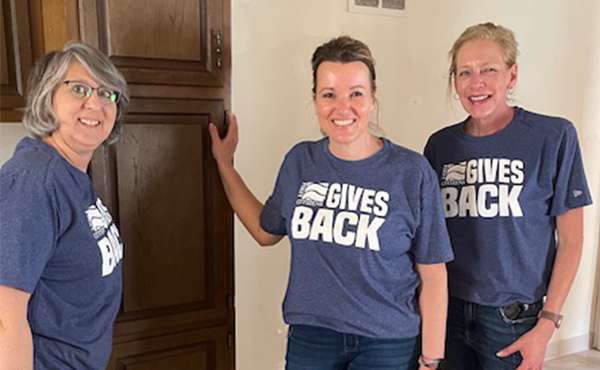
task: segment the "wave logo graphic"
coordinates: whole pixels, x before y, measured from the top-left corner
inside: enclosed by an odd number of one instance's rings
[[[297,204],[311,205],[318,206],[322,206],[326,198],[329,186],[329,183],[325,183],[303,182],[299,190],[298,195]]]
[[[441,179],[442,177],[442,182],[447,182],[464,183],[466,176],[466,161],[455,164],[445,164],[443,167],[442,174]]]
[[[90,228],[91,229],[95,239],[99,239],[103,237],[110,224],[111,219],[108,219],[98,206],[103,207],[102,203],[97,203],[96,205],[92,205],[85,211]]]

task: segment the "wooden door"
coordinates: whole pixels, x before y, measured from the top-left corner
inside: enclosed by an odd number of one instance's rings
[[[79,0],[78,5],[80,39],[104,51],[123,73],[130,84],[132,99],[120,142],[107,150],[99,150],[92,161],[91,174],[97,189],[117,221],[125,248],[123,264],[123,303],[115,325],[113,353],[108,368],[144,370],[165,369],[233,369],[233,342],[234,318],[233,293],[232,215],[221,186],[216,166],[211,156],[208,123],[213,121],[223,130],[224,112],[230,102],[230,57],[229,0]]]
[[[33,64],[33,45],[31,23],[36,14],[34,9],[30,8],[29,3],[25,1],[0,0],[0,91],[2,98],[0,102],[1,120],[5,122],[17,122],[21,120],[21,113],[19,109],[25,106],[25,100],[24,96],[28,74]]]

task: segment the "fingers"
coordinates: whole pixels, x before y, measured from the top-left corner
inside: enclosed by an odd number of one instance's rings
[[[520,348],[519,343],[519,341],[517,341],[508,346],[495,354],[499,357],[506,357],[518,352],[519,348]]]
[[[237,117],[231,112],[227,111],[227,115],[229,124],[227,130],[225,137],[221,140],[217,127],[213,122],[209,123],[209,131],[211,138],[213,142],[218,141],[232,141],[237,143],[238,139],[238,132]]]
[[[210,123],[209,124],[209,128],[208,126],[210,136],[213,142],[220,141],[220,139],[216,125],[215,126],[212,122]]]

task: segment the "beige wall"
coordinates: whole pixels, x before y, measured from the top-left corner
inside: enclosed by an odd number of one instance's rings
[[[15,147],[19,140],[23,137],[27,135],[27,133],[24,127],[21,123],[0,123],[0,166],[9,159],[12,155]]]
[[[600,45],[597,38],[600,13],[598,2],[559,0],[504,1],[476,0],[437,1],[433,0],[408,0],[410,18],[385,17],[347,13],[347,0],[314,0],[292,1],[268,0],[233,0],[233,108],[240,120],[240,142],[235,164],[253,191],[262,201],[270,194],[280,164],[286,151],[297,141],[319,138],[310,95],[311,81],[310,56],[316,46],[334,36],[345,34],[361,39],[369,44],[378,62],[378,95],[382,108],[382,127],[390,139],[420,152],[430,133],[465,116],[459,105],[446,103],[446,53],[453,41],[466,26],[485,21],[500,23],[514,30],[520,43],[520,74],[515,96],[516,104],[534,111],[567,117],[575,123],[580,137],[589,182],[596,202],[600,204],[600,105],[600,76],[598,72]],[[285,240],[275,247],[262,249],[253,242],[240,224],[236,223],[235,249],[236,257],[237,362],[239,370],[282,369],[285,349],[285,326],[281,318],[281,302],[287,282],[289,259],[289,243]],[[583,262],[574,287],[564,310],[565,325],[555,335],[548,352],[553,355],[587,347],[589,341],[597,260],[599,212],[597,205],[586,209],[586,238]]]

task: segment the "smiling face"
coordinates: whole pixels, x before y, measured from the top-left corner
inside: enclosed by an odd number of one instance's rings
[[[456,65],[455,88],[463,107],[474,120],[480,122],[492,122],[501,121],[512,112],[506,101],[508,89],[513,88],[517,79],[517,65],[513,63],[512,67],[507,67],[502,55],[501,47],[495,42],[482,39],[466,42],[457,54]]]
[[[330,150],[338,156],[345,157],[339,153],[350,153],[352,157],[361,157],[369,152],[376,140],[369,132],[370,115],[375,106],[375,93],[371,88],[371,79],[368,67],[362,62],[341,63],[327,61],[320,64],[317,70],[316,87],[314,102],[321,130],[330,138]]]
[[[114,102],[102,102],[98,95],[97,90],[93,91],[90,97],[84,96],[79,98],[76,94],[77,90],[72,91],[73,87],[77,82],[89,85],[94,88],[101,87],[99,83],[79,61],[72,62],[61,83],[56,87],[53,98],[53,113],[59,125],[57,130],[50,136],[60,148],[61,155],[67,155],[68,159],[73,160],[73,156],[84,158],[91,158],[92,152],[105,141],[113,129],[117,112],[117,108]],[[64,81],[73,81],[65,85]]]

